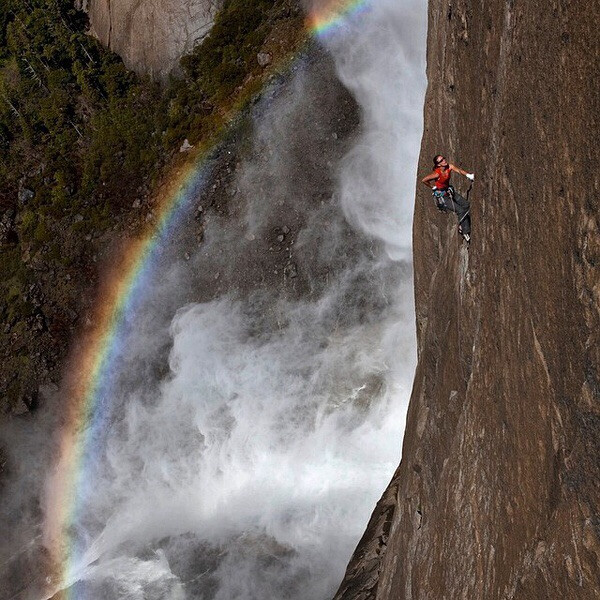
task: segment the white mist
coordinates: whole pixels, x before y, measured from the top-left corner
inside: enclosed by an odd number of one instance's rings
[[[333,595],[374,507],[399,462],[406,407],[410,393],[416,357],[410,266],[411,224],[425,85],[425,0],[374,0],[357,21],[322,41],[334,58],[340,79],[354,95],[363,113],[356,143],[337,167],[338,187],[330,204],[313,210],[298,238],[298,254],[310,253],[326,212],[336,211],[332,223],[347,221],[362,235],[383,245],[332,274],[325,292],[304,301],[252,296],[241,301],[227,297],[181,307],[172,318],[170,330],[155,333],[172,338],[167,373],[156,386],[119,385],[100,463],[85,496],[75,531],[85,547],[74,566],[73,579],[77,597],[93,599],[325,600]],[[154,346],[164,348],[164,340],[152,342],[154,312],[186,270],[175,266],[142,317],[138,337],[131,340],[126,369],[143,371]],[[272,103],[255,134],[273,144],[291,133],[282,123],[308,113],[299,109],[303,85],[296,83],[290,100]],[[259,232],[269,213],[269,200],[259,194],[260,169],[244,164],[239,183],[249,198],[255,185],[256,207],[249,211],[248,232]],[[245,239],[236,240],[218,222],[207,229],[207,245],[228,247],[232,253],[244,251]],[[285,166],[277,153],[269,166],[285,183]],[[328,231],[331,248],[342,246],[341,225]],[[378,298],[377,310],[364,315],[363,299]],[[193,259],[194,268],[204,269],[201,255]]]

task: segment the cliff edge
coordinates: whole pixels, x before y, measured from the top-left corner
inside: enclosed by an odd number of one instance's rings
[[[128,68],[140,73],[147,73],[155,79],[164,80],[177,65],[181,56],[191,51],[210,30],[216,13],[221,4],[221,0],[186,0],[182,2],[166,0],[78,0],[77,4],[89,14],[91,32],[105,46],[120,55]]]
[[[580,599],[600,597],[600,272],[599,147],[594,138],[599,130],[599,38],[595,25],[574,1],[552,1],[543,6],[511,0],[430,2],[425,126],[419,170],[421,177],[431,170],[431,158],[438,152],[477,175],[471,195],[473,238],[469,252],[457,236],[455,216],[437,213],[423,185],[417,191],[414,225],[414,264],[419,361],[408,415],[402,462],[382,498],[349,565],[336,599]],[[455,178],[454,184],[464,192],[466,179]]]

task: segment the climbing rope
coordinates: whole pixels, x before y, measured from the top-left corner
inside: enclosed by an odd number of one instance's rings
[[[462,346],[462,331],[460,321],[460,319],[457,319],[457,330],[458,352],[459,356],[458,359],[463,380],[467,379],[466,378],[466,369],[463,363]],[[459,232],[460,230],[460,225],[465,218],[470,214],[470,207],[459,221]],[[469,196],[473,185],[472,181],[466,193],[465,199],[469,202]],[[462,315],[462,294],[460,298],[459,310]],[[466,392],[466,381],[465,383],[465,394]]]
[[[436,190],[433,193],[437,208],[442,212],[446,212],[448,208],[445,204],[444,197],[447,195],[452,203],[452,209],[454,213],[458,215],[456,208],[456,204],[454,200],[454,189],[451,185],[446,191]],[[464,380],[466,377],[466,371],[462,356],[462,340],[460,319],[456,318],[457,328],[457,339],[459,359],[459,365],[462,377]],[[463,235],[461,231],[461,224],[470,213],[470,207],[458,221],[459,233]],[[466,193],[465,198],[468,203],[473,184],[472,180]],[[461,312],[461,307],[459,304],[459,315]],[[460,300],[462,306],[462,297]]]

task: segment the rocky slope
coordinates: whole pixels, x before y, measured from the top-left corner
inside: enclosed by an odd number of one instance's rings
[[[186,0],[182,2],[175,2],[171,0],[154,0],[141,2],[140,0],[83,0],[80,4],[89,14],[91,31],[103,44],[121,56],[127,67],[141,73],[146,73],[157,79],[165,79],[177,64],[180,57],[191,50],[210,29],[216,11],[221,3],[219,0]]]
[[[552,1],[543,6],[505,0],[458,1],[429,4],[428,85],[420,173],[428,173],[434,153],[442,152],[457,164],[474,171],[477,178],[472,194],[473,240],[469,252],[459,243],[454,217],[437,213],[425,188],[418,189],[414,225],[415,286],[419,357],[400,467],[377,507],[335,599],[579,599],[600,597],[600,408],[600,274],[598,146],[593,139],[599,124],[598,62],[599,40],[595,26],[573,1]]]
[[[186,137],[195,145],[211,145],[210,139],[229,121],[232,106],[249,103],[304,36],[303,16],[293,0],[280,0],[267,4],[228,4],[230,10],[219,12],[212,34],[188,56],[188,69],[180,79],[160,88],[127,72],[120,59],[86,34],[87,20],[82,12],[73,9],[72,0],[33,0],[25,6],[14,0],[0,6],[0,87],[7,101],[0,104],[0,317],[0,423],[5,416],[25,416],[39,405],[40,393],[56,388],[73,334],[89,326],[99,274],[108,255],[125,240],[140,233],[154,217],[160,182],[189,156],[180,150]],[[221,53],[227,54],[227,66],[236,65],[217,74],[206,64],[221,61]],[[269,57],[268,64],[260,65],[256,55]],[[50,57],[41,69],[37,68],[41,56]],[[23,37],[23,24],[29,35]]]

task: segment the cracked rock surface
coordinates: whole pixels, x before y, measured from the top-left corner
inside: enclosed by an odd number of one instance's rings
[[[600,106],[598,87],[600,40],[595,27],[574,1],[551,1],[545,5],[503,0],[462,0],[429,4],[428,87],[425,108],[425,127],[419,171],[424,175],[431,170],[431,158],[438,152],[477,175],[471,195],[473,238],[469,252],[458,238],[454,216],[437,213],[425,187],[418,188],[414,224],[414,262],[419,361],[409,410],[401,465],[377,507],[349,567],[335,600],[481,599],[490,600],[590,599],[600,597],[600,215],[597,135]],[[454,185],[466,192],[466,179],[454,177]]]
[[[164,80],[177,65],[179,58],[190,51],[210,30],[216,12],[221,4],[221,0],[131,0],[80,0],[79,5],[88,12],[92,34],[96,36],[101,43],[120,55],[127,67],[140,73],[146,73],[159,80]]]

